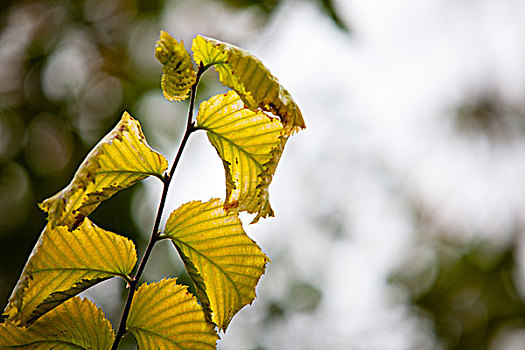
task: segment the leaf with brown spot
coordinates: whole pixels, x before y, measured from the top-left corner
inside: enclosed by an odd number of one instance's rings
[[[262,111],[255,112],[245,107],[239,96],[234,91],[230,91],[226,94],[217,95],[202,103],[199,110],[196,128],[206,130],[210,141],[215,148],[223,163],[226,175],[226,193],[225,208],[257,214],[252,222],[257,222],[260,218],[274,215],[269,199],[269,187],[285,145],[287,137],[280,121],[276,118],[270,118]]]
[[[120,121],[91,151],[80,166],[69,185],[52,197],[45,200],[39,205],[41,209],[48,213],[48,219],[52,226],[65,225],[73,229],[101,203],[109,198],[119,191],[129,187],[151,175],[161,178],[168,165],[166,158],[149,147],[139,123],[125,111]]]
[[[191,59],[182,42],[180,43],[165,31],[161,31],[159,39],[156,44],[155,52],[155,56],[162,65],[163,74],[161,80],[161,85],[165,98],[171,101],[180,101],[186,99],[190,90],[196,79],[196,75],[193,69],[193,64]]]
[[[192,48],[194,60],[206,66],[214,66],[219,74],[220,81],[225,85],[236,91],[248,108],[255,110],[260,109],[277,115],[283,124],[286,133],[290,134],[297,130],[305,128],[305,123],[301,111],[289,93],[278,81],[262,63],[258,58],[246,51],[230,44],[198,35],[193,41]]]

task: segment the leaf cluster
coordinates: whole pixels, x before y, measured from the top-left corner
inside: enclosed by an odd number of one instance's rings
[[[154,54],[162,66],[161,88],[168,101],[181,101],[190,97],[187,129],[177,155],[168,173],[168,163],[164,156],[149,146],[137,120],[125,112],[119,122],[90,152],[80,166],[68,186],[39,205],[47,215],[48,222],[32,252],[4,311],[0,325],[0,348],[28,347],[42,349],[59,348],[116,349],[124,333],[132,333],[140,349],[215,349],[218,336],[216,328],[225,332],[236,312],[256,299],[255,289],[269,259],[245,232],[238,213],[245,211],[255,215],[252,223],[275,214],[270,206],[268,189],[288,138],[296,131],[305,127],[301,112],[287,91],[258,59],[246,51],[219,41],[199,36],[194,39],[192,47],[194,62],[182,44],[162,30]],[[171,212],[163,230],[159,229],[169,186],[188,137],[198,130],[204,130],[224,165],[226,182],[226,200],[211,199],[207,202],[192,201]],[[137,254],[133,241],[99,227],[88,218],[100,203],[149,176],[157,177],[165,185],[149,244],[137,267]],[[195,287],[196,297],[174,279],[165,279],[156,283],[138,285],[153,245],[161,240],[170,240],[182,259]],[[116,334],[101,310],[92,303],[76,296],[84,290],[111,277],[119,277],[128,283],[129,293]],[[206,69],[213,66],[218,71],[220,81],[233,90],[213,97],[201,104],[193,121],[193,109],[199,78]]]

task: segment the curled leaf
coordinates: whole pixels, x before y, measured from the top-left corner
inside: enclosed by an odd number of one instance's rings
[[[155,52],[155,56],[162,65],[163,74],[161,80],[161,85],[165,98],[171,101],[178,101],[186,99],[191,88],[196,79],[196,75],[193,69],[193,64],[189,55],[182,42],[180,43],[165,31],[161,31],[159,39],[156,43]]]
[[[226,208],[238,211],[246,211],[257,214],[252,222],[257,222],[261,217],[274,216],[269,200],[269,186],[271,182],[284,147],[287,137],[284,133],[282,125],[278,119],[269,117],[262,111],[253,111],[244,107],[244,103],[234,91],[230,91],[226,94],[217,95],[202,103],[197,118],[197,127],[207,131],[208,138],[217,151],[224,164],[226,176]]]
[[[9,303],[4,312],[8,319],[23,324],[31,323],[47,312],[71,297],[100,282],[114,276],[120,276],[124,278],[132,271],[137,259],[134,244],[129,239],[99,228],[86,218],[76,230],[70,232],[64,225],[53,228],[48,224],[39,239],[32,253],[10,298]]]
[[[120,121],[91,151],[80,166],[69,185],[52,197],[45,200],[39,205],[41,209],[48,213],[48,219],[52,226],[65,225],[73,229],[102,202],[121,190],[127,188],[151,175],[161,178],[168,165],[166,159],[149,146],[141,129],[139,122],[125,112]]]
[[[194,201],[183,205],[171,214],[166,224],[165,231],[165,236],[173,242],[179,252],[196,287],[197,295],[207,313],[211,312],[211,320],[221,329],[225,330],[236,313],[247,304],[251,304],[255,297],[255,288],[265,269],[268,258],[252,240],[245,233],[237,213],[225,211],[223,203],[218,199],[213,199],[205,203]]]
[[[176,284],[176,279],[167,279],[148,285],[144,284],[139,287],[132,302],[126,329],[133,334],[137,341],[138,349],[216,349],[216,343],[218,336],[212,324],[206,321],[203,311],[195,298],[187,292],[187,286]]]
[[[221,82],[237,92],[247,107],[253,110],[261,109],[279,116],[287,135],[306,127],[300,110],[289,93],[278,81],[262,63],[259,59],[248,52],[237,47],[217,40],[201,36],[197,36],[193,41],[192,48],[196,62],[208,66],[214,65],[219,74]]]

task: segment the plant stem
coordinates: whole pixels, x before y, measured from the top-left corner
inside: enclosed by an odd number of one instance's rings
[[[159,228],[164,209],[169,187],[182,154],[190,135],[195,131],[193,120],[193,109],[194,109],[197,86],[201,76],[207,68],[201,65],[197,71],[196,80],[191,89],[190,102],[185,132],[174,160],[169,173],[164,176],[163,181],[163,189],[155,221],[148,245],[142,257],[138,268],[136,272],[129,283],[129,290],[117,332],[111,350],[116,350],[122,338],[126,332],[126,323],[130,310],[132,301],[137,288],[138,283],[154,246],[159,239],[160,232]]]

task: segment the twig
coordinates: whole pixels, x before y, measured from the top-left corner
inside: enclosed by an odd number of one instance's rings
[[[159,228],[164,209],[167,196],[170,184],[188,139],[191,134],[195,131],[193,119],[193,113],[197,88],[198,83],[202,74],[207,68],[201,64],[197,72],[196,80],[191,89],[190,102],[186,127],[184,135],[173,163],[169,172],[163,179],[163,190],[158,209],[154,225],[148,245],[142,257],[138,268],[136,272],[129,283],[129,290],[115,339],[111,349],[116,350],[122,338],[126,332],[126,323],[129,313],[134,295],[138,284],[154,245],[158,241],[160,233]]]

